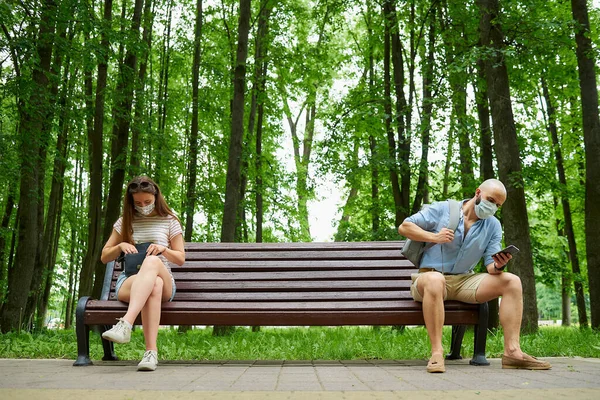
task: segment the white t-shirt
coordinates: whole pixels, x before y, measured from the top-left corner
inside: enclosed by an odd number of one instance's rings
[[[177,219],[170,215],[165,217],[157,216],[153,216],[149,217],[140,215],[135,213],[132,223],[133,235],[134,243],[140,243],[149,242],[170,248],[170,241],[178,235],[183,233],[181,225]],[[113,227],[118,234],[122,234],[122,216],[115,223]],[[160,257],[170,271],[170,266],[168,261],[162,254]]]

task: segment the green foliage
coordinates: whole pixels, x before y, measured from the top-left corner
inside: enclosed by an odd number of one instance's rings
[[[173,328],[161,329],[158,336],[159,358],[171,360],[222,360],[227,359],[274,360],[341,360],[364,359],[425,359],[430,355],[429,343],[425,329],[421,327],[398,330],[387,327],[377,329],[362,327],[264,328],[259,332],[253,332],[248,328],[237,328],[232,335],[214,337],[211,329],[194,329],[182,334]],[[538,334],[522,336],[521,346],[524,351],[540,357],[600,357],[600,333],[574,328],[542,327]],[[0,358],[76,358],[76,341],[74,330],[58,330],[39,333],[9,333],[0,336]],[[119,359],[136,360],[143,356],[144,344],[141,328],[133,331],[131,344],[125,345],[116,345],[115,350]],[[503,339],[501,331],[488,334],[487,357],[499,358],[503,352]],[[90,339],[91,360],[101,359],[103,354],[99,336],[94,333]],[[465,359],[473,355],[473,331],[467,331],[460,351]],[[450,349],[451,327],[444,327],[443,344],[446,350]]]
[[[384,113],[384,20],[380,2],[372,1],[271,0],[272,11],[266,43],[268,64],[265,91],[260,98],[265,110],[261,156],[264,206],[264,242],[306,240],[298,198],[304,195],[313,205],[330,179],[340,192],[339,209],[348,219],[334,222],[337,241],[397,240],[390,170],[397,155],[389,155],[384,120],[398,117]],[[141,166],[128,170],[126,180],[142,172],[156,178],[175,213],[184,218],[190,145],[192,48],[195,1],[155,1],[150,46],[130,36],[132,1],[125,2],[125,16],[121,17],[121,2],[114,2],[110,26],[103,23],[103,2],[58,1],[57,26],[67,26],[64,37],[56,36],[53,56],[62,55],[62,68],[48,79],[58,83],[58,95],[68,89],[61,79],[69,73],[74,83],[63,103],[55,101],[42,164],[47,172],[42,184],[46,217],[61,111],[65,111],[69,142],[52,303],[62,316],[68,295],[74,292],[87,242],[89,180],[88,123],[93,124],[98,63],[108,61],[108,83],[105,92],[103,150],[103,195],[105,199],[110,184],[113,108],[118,103],[117,82],[122,64],[120,48],[135,50],[139,66],[148,51],[146,79],[137,85],[133,106],[141,111],[141,121],[131,121],[139,131]],[[560,276],[570,271],[560,196],[565,195],[570,201],[584,284],[587,276],[583,214],[585,169],[578,80],[570,2],[502,2],[501,23],[506,36],[503,54],[509,73],[514,114],[522,160],[536,278],[538,282],[557,290]],[[457,130],[462,128],[470,140],[475,179],[479,177],[480,130],[473,88],[483,89],[476,73],[476,62],[491,55],[479,46],[479,13],[476,2],[396,2],[400,39],[403,50],[404,88],[412,116],[406,128],[411,142],[411,202],[415,195],[423,132],[423,72],[427,53],[429,24],[433,21],[435,30],[431,136],[427,186],[430,201],[463,196]],[[200,67],[197,201],[192,241],[218,241],[223,209],[231,118],[232,78],[237,41],[238,1],[229,0],[204,3]],[[36,88],[32,85],[41,3],[0,2],[0,21],[5,29],[0,34],[0,212],[4,212],[10,192],[18,199],[22,150],[19,133],[21,110],[32,106],[21,102]],[[248,183],[243,200],[249,241],[255,240],[256,224],[256,132],[246,132],[244,153]],[[554,154],[548,131],[547,106],[541,99],[541,77],[546,80],[556,112],[556,122],[565,166],[567,185],[558,184]],[[253,82],[258,16],[264,1],[253,1],[247,67],[245,128],[250,114],[250,95],[257,82]],[[0,232],[4,242],[4,258],[0,260],[0,300],[7,287],[8,264],[17,206]],[[311,155],[304,165],[297,164],[292,145],[304,150],[306,110],[314,103],[316,113]],[[467,86],[466,113],[460,127],[453,113],[457,86]],[[590,4],[591,35],[598,59],[600,10]],[[293,143],[284,104],[298,121],[299,142]],[[556,300],[543,299],[544,309],[557,309]],[[106,54],[100,44],[105,32],[111,44]],[[93,95],[88,99],[85,83],[89,72]],[[306,187],[297,184],[300,173],[306,173]],[[379,189],[376,199],[371,192],[373,183]],[[357,196],[345,202],[354,189]],[[333,217],[336,210],[325,210]]]

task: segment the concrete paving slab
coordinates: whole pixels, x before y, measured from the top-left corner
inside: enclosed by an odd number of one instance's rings
[[[156,372],[136,372],[137,361],[98,362],[88,367],[72,367],[73,360],[32,360],[0,359],[0,399],[63,399],[68,398],[113,399],[185,399],[192,398],[273,399],[305,399],[310,396],[311,400],[330,399],[416,399],[442,395],[450,399],[469,399],[485,395],[487,399],[523,398],[536,399],[572,398],[579,399],[600,399],[600,360],[580,358],[550,358],[553,368],[548,371],[502,370],[500,359],[491,359],[491,366],[477,367],[469,365],[467,360],[447,362],[447,372],[443,374],[428,374],[425,370],[426,360],[392,360],[386,363],[379,360],[330,361],[326,360],[310,361],[266,361],[230,360],[207,362],[161,361]]]

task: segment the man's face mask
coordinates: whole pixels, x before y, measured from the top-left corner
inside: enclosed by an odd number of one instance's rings
[[[482,198],[481,194],[476,201],[475,207],[475,213],[479,219],[486,219],[494,215],[498,208],[495,204],[487,200]]]
[[[146,206],[141,207],[139,206],[134,206],[136,211],[145,216],[149,215],[154,210],[155,206],[155,202],[152,203]]]

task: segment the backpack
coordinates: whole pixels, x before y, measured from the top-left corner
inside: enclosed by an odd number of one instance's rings
[[[418,268],[419,268],[424,251],[428,249],[434,245],[434,243],[420,242],[407,239],[401,251],[402,254]],[[461,203],[455,200],[448,199],[450,214],[449,223],[447,228],[454,231],[458,226]],[[422,210],[429,205],[423,205]]]

